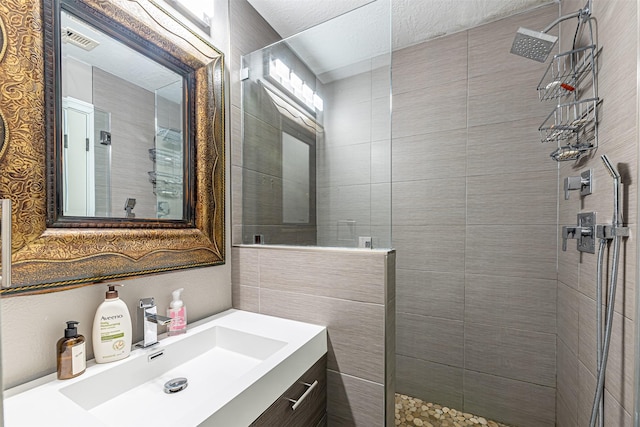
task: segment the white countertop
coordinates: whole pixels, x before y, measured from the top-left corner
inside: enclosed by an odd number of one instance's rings
[[[149,349],[134,349],[128,358],[107,364],[96,364],[91,360],[84,375],[68,380],[58,380],[53,374],[6,391],[4,403],[5,427],[39,426],[90,427],[116,426],[121,427],[145,425],[174,427],[203,426],[245,427],[254,420],[327,351],[326,327],[232,309],[190,325],[187,334],[162,338],[159,344]],[[218,331],[231,330],[237,335],[252,336],[256,339],[232,344],[234,352],[223,349],[208,349],[216,326]],[[190,386],[177,394],[165,394],[162,387],[165,381],[178,376],[187,376]],[[184,359],[184,345],[206,347],[200,357],[172,366],[175,357]],[[151,380],[136,380],[140,373],[149,369],[150,365],[163,371]],[[164,350],[165,354],[158,361],[148,362],[148,356]]]

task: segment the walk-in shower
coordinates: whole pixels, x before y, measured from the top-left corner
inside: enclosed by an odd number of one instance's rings
[[[541,100],[557,100],[557,107],[539,129],[543,136],[542,142],[557,142],[559,147],[550,155],[556,161],[578,160],[581,156],[598,148],[598,110],[600,102],[597,89],[597,50],[591,18],[592,4],[589,0],[584,8],[570,14],[561,16],[539,32],[522,28],[518,30],[510,53],[545,63],[559,38],[545,34],[561,22],[574,18],[579,20],[570,50],[556,55],[538,86]],[[604,381],[610,346],[622,239],[629,235],[628,227],[624,226],[622,217],[621,176],[605,154],[600,157],[613,181],[613,217],[610,225],[595,225],[595,212],[578,214],[578,226],[563,226],[563,251],[568,238],[578,239],[578,250],[594,253],[593,243],[595,238],[599,239],[596,266],[596,387],[589,422],[591,427],[604,426]],[[606,296],[602,293],[606,246],[612,241],[611,271],[607,273],[609,284]],[[577,44],[585,23],[588,27],[587,46],[581,47]],[[592,89],[592,97],[586,99],[579,85]],[[565,181],[565,199],[568,199],[569,182]],[[603,324],[602,307],[605,303],[606,316]],[[584,142],[584,134],[591,132],[591,138]],[[584,131],[586,124],[591,124],[590,131]],[[581,108],[586,101],[588,108]],[[589,186],[593,182],[589,176]],[[562,98],[569,98],[568,102]]]
[[[400,425],[410,425],[422,412],[459,417],[466,413],[519,426],[554,426],[561,406],[558,378],[568,372],[562,356],[584,350],[561,343],[562,305],[581,291],[559,284],[563,262],[575,262],[575,270],[581,269],[575,253],[559,251],[559,219],[564,222],[570,201],[558,201],[558,176],[571,175],[576,164],[550,162],[549,151],[554,159],[591,161],[597,145],[584,128],[584,111],[593,120],[594,96],[584,108],[579,96],[590,93],[591,69],[573,85],[570,72],[592,63],[566,54],[568,68],[539,83],[547,65],[512,57],[508,52],[547,63],[555,50],[583,47],[592,5],[563,16],[556,1],[513,17],[395,51],[391,68],[388,56],[360,59],[353,69],[368,64],[360,73],[319,71],[306,53],[328,45],[327,37],[299,43],[294,37],[243,57],[243,137],[242,168],[243,192],[241,242],[246,245],[255,243],[355,247],[368,241],[384,246],[385,224],[393,225],[393,239],[385,243],[396,249],[396,391],[406,397],[397,402]],[[610,282],[613,273],[605,273],[608,246],[620,258],[610,227],[594,225],[592,239],[601,254],[583,256],[595,267],[596,257],[602,260],[598,275]],[[598,358],[586,363],[603,371],[609,323],[603,317]],[[389,84],[389,68],[393,69],[393,148],[389,134],[388,86],[380,83],[383,76]],[[285,178],[300,174],[278,162],[292,158],[289,153],[303,159],[302,180]],[[537,127],[560,104],[564,120],[556,125],[554,114],[545,126]],[[342,52],[338,45],[332,44],[323,66]],[[586,31],[573,45],[573,20]],[[582,295],[580,310],[591,310],[592,294]],[[478,52],[499,51],[501,62],[490,61]],[[291,181],[290,189],[309,189],[286,197],[283,181]],[[605,172],[597,165],[595,195],[605,190],[597,172]],[[322,110],[318,109],[314,97],[322,98]],[[540,101],[536,99],[536,83],[541,89]],[[564,21],[559,37],[554,28]],[[513,46],[511,35],[520,27]]]

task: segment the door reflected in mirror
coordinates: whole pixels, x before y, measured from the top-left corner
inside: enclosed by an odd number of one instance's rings
[[[188,191],[185,178],[185,157],[188,145],[185,129],[185,80],[183,76],[120,42],[67,11],[62,10],[61,22],[62,138],[63,146],[61,150],[62,217],[123,218],[185,220],[185,195]]]

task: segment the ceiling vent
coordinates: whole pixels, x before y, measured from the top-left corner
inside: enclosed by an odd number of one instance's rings
[[[79,47],[87,51],[91,51],[100,44],[96,41],[69,27],[67,27],[62,29],[62,43],[69,43]]]

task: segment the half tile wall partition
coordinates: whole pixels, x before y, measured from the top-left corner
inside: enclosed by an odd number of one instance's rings
[[[372,251],[323,248],[249,246],[232,248],[233,308],[328,326],[328,421],[331,426],[372,426],[393,425],[394,416],[395,322],[395,251],[373,250]]]

